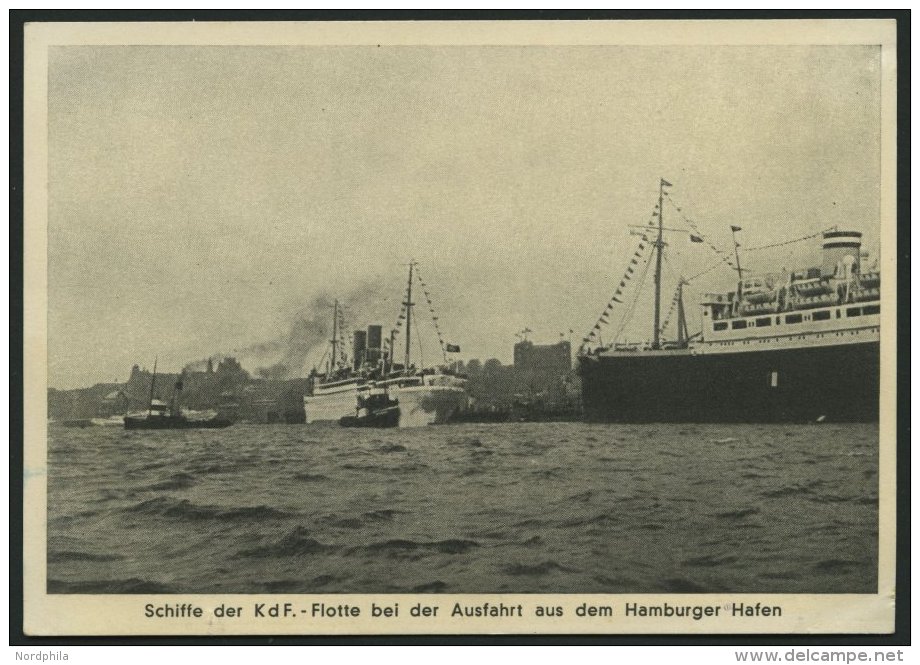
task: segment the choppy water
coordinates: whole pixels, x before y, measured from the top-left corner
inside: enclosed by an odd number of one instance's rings
[[[48,588],[51,593],[232,592],[560,592],[631,593],[646,592],[875,592],[877,559],[878,427],[863,425],[638,425],[540,424],[450,425],[412,430],[361,430],[305,425],[235,426],[226,430],[129,432],[116,428],[52,429],[49,444]]]

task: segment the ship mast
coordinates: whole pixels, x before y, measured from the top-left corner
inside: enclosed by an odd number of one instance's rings
[[[386,374],[393,372],[393,370],[395,359],[395,350],[394,346],[395,342],[395,336],[396,330],[391,328],[389,343],[388,352],[388,369],[385,365]]]
[[[414,262],[410,262],[409,267],[409,272],[406,301],[402,304],[406,307],[406,335],[405,358],[404,371],[408,373],[410,362],[411,332],[411,313],[413,304],[412,301],[412,287]]]
[[[740,302],[742,293],[743,271],[740,263],[739,250],[740,245],[737,241],[735,234],[742,229],[738,226],[732,225],[731,227],[734,247],[736,260],[736,266],[738,274],[738,282],[736,307],[740,307]]]
[[[732,226],[733,242],[735,251],[737,272],[738,272],[739,281],[743,281],[743,271],[742,267],[740,263],[739,251],[740,243],[738,243],[736,239],[735,234],[740,229],[736,226]]]
[[[148,403],[148,416],[152,416],[152,404],[154,397],[154,391],[156,378],[157,364],[158,357],[155,357],[155,360],[151,382],[150,395]]]
[[[652,348],[656,350],[660,348],[660,315],[661,287],[662,257],[664,244],[663,237],[664,226],[663,225],[663,197],[664,187],[671,185],[661,177],[660,181],[658,211],[659,224],[658,225],[658,236],[656,244],[655,294],[653,339]]]
[[[338,361],[337,351],[338,339],[338,300],[336,299],[334,302],[333,329],[331,341],[331,355],[328,366],[327,373],[327,380],[331,379],[334,370]]]

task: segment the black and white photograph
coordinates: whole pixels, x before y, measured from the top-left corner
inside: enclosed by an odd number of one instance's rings
[[[893,613],[895,243],[892,21],[824,21],[815,38],[796,22],[639,22],[635,25],[444,23],[26,25],[26,386],[41,396],[26,403],[26,555],[33,634],[112,632],[357,632],[765,632],[891,630]],[[108,607],[108,618],[72,608]]]

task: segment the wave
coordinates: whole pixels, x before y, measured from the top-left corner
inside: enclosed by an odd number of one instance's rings
[[[425,471],[430,470],[431,467],[426,464],[422,463],[408,463],[410,464],[400,465],[392,468],[394,471],[405,472],[410,472]]]
[[[562,469],[558,468],[554,468],[552,469],[544,469],[540,470],[532,471],[530,475],[538,478],[550,480],[551,479],[555,479],[563,477],[563,473]]]
[[[120,560],[124,558],[123,556],[114,554],[105,554],[68,550],[61,550],[59,551],[49,551],[48,558],[48,562],[104,562]]]
[[[325,586],[333,582],[337,579],[336,577],[328,574],[322,574],[313,578],[310,582],[312,587],[320,587]]]
[[[689,579],[679,577],[677,578],[667,578],[661,581],[662,590],[665,592],[676,593],[705,593],[711,590]]]
[[[567,572],[572,570],[552,560],[548,560],[543,562],[535,564],[523,564],[519,563],[508,565],[504,569],[507,574],[514,576],[541,576],[556,571]]]
[[[341,528],[355,529],[360,528],[366,524],[363,520],[356,518],[340,518],[333,515],[325,516],[319,519],[319,521],[334,527]]]
[[[847,503],[855,500],[854,497],[838,495],[839,494],[822,494],[813,496],[812,501],[816,503],[828,504],[839,503]]]
[[[158,497],[141,502],[127,509],[128,512],[145,514],[157,516],[193,520],[256,520],[285,517],[291,514],[264,505],[237,507],[225,507],[210,505],[197,505],[186,499],[177,499],[166,497]]]
[[[68,581],[49,579],[47,585],[47,593],[53,593],[134,594],[158,594],[175,593],[176,590],[162,583],[136,578],[129,578],[120,580],[94,580]]]
[[[811,482],[802,484],[785,486],[761,492],[761,496],[768,498],[778,498],[786,496],[812,494],[814,489],[824,484],[822,480],[816,480]]]
[[[478,542],[464,539],[448,539],[437,541],[418,541],[406,539],[391,539],[386,541],[377,542],[358,549],[372,553],[379,553],[398,554],[410,552],[434,552],[446,554],[462,554],[480,546]]]
[[[379,451],[384,453],[405,452],[408,450],[405,446],[398,444],[388,444],[378,449]]]
[[[447,439],[447,445],[462,445],[479,448],[483,446],[482,441],[477,437],[463,436],[465,437],[451,437]]]
[[[656,531],[665,530],[666,526],[656,522],[647,522],[645,523],[641,523],[637,525],[639,529],[650,531]]]
[[[315,482],[327,480],[330,478],[325,475],[321,474],[299,473],[295,473],[292,477],[293,479],[306,482]]]
[[[397,514],[404,512],[390,509],[382,509],[363,513],[358,517],[340,517],[334,514],[326,515],[318,519],[318,521],[337,527],[344,528],[359,528],[368,524],[373,524],[383,522],[392,522]]]
[[[189,465],[188,467],[195,475],[214,474],[230,473],[251,467],[253,463],[247,461],[246,458],[241,458],[232,462],[223,462],[201,461]]]
[[[443,592],[447,589],[448,585],[444,582],[440,580],[436,580],[434,581],[417,585],[411,588],[411,591],[417,593],[439,593]]]
[[[511,525],[514,527],[522,527],[541,526],[545,526],[547,523],[543,520],[535,518],[529,518],[516,522]]]
[[[776,580],[793,580],[798,578],[797,574],[789,572],[766,572],[759,575],[761,577],[765,579]]]
[[[196,483],[196,478],[188,473],[179,472],[171,475],[167,479],[149,486],[148,489],[153,490],[166,490],[187,489]]]
[[[128,473],[134,473],[142,471],[147,471],[161,468],[165,467],[170,466],[170,462],[165,460],[164,461],[147,463],[132,469],[129,469]]]
[[[582,516],[559,522],[559,525],[563,527],[579,527],[607,523],[615,520],[609,513],[600,513],[593,516]]]
[[[362,514],[362,517],[374,521],[392,521],[397,514],[405,512],[391,509],[382,509],[380,510],[369,511]]]
[[[759,513],[759,509],[755,508],[745,508],[736,510],[717,513],[713,516],[723,519],[740,519],[754,515]]]
[[[336,549],[332,546],[324,544],[309,536],[309,532],[302,526],[297,526],[276,541],[263,545],[238,551],[238,556],[249,558],[274,558],[309,555],[324,553]]]
[[[831,573],[844,572],[857,565],[854,561],[832,558],[819,561],[812,566],[813,569],[817,571]]]
[[[683,560],[682,564],[687,566],[702,567],[717,567],[725,565],[730,565],[735,563],[739,560],[737,556],[729,555],[722,556],[704,555]]]

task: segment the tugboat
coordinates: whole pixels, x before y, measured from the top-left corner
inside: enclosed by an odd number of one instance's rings
[[[339,425],[345,427],[373,427],[377,428],[398,427],[400,419],[400,410],[398,401],[390,398],[385,392],[377,392],[357,396],[357,407],[355,415],[347,415],[339,419]]]
[[[181,376],[175,384],[170,406],[154,398],[156,379],[156,358],[154,365],[147,414],[125,415],[124,420],[125,429],[161,430],[166,429],[185,429],[226,428],[233,424],[232,420],[219,416],[202,419],[192,419],[183,414],[178,405],[178,399],[183,387],[183,382]]]

